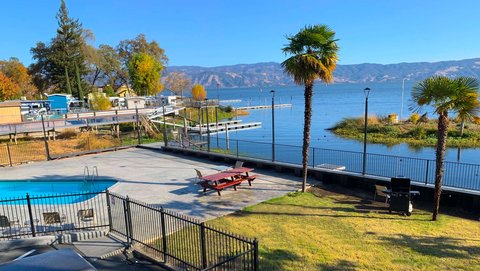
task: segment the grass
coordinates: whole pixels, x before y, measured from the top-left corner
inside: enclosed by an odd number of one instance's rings
[[[68,131],[64,133],[61,133],[57,140],[48,140],[49,151],[51,156],[58,156],[92,150],[100,150],[115,147],[135,145],[139,143],[135,132],[122,134],[120,139],[107,133],[100,133],[96,134],[92,132],[85,132],[81,133]],[[18,141],[18,144],[10,143],[8,148],[6,143],[0,143],[0,166],[10,165],[10,160],[8,154],[9,150],[12,160],[12,164],[16,164],[33,161],[42,161],[46,160],[45,144],[43,139],[26,138]],[[162,134],[157,138],[152,138],[142,134],[142,143],[144,144],[162,141]]]
[[[368,132],[368,142],[384,144],[389,145],[393,145],[401,143],[406,143],[413,147],[436,146],[437,138],[436,140],[437,126],[436,121],[432,120],[425,123],[414,124],[410,122],[403,122],[399,124],[390,124],[386,118],[369,117],[367,132]],[[480,147],[480,126],[472,123],[467,125],[463,136],[460,136],[458,125],[456,122],[451,122],[448,134],[447,147]],[[363,118],[347,118],[337,123],[331,130],[336,135],[347,138],[363,141],[364,133],[364,122]]]
[[[389,214],[384,203],[372,203],[357,197],[333,193],[315,188],[314,193],[294,193],[247,208],[237,213],[213,220],[208,224],[245,236],[259,238],[260,270],[480,270],[480,222],[442,214],[438,222],[431,222],[431,213],[415,209],[411,218],[395,214]]]

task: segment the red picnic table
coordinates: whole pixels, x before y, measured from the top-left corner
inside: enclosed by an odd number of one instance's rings
[[[239,168],[235,168],[218,173],[210,175],[204,176],[201,178],[204,180],[198,183],[204,188],[204,193],[208,189],[216,190],[219,196],[221,196],[220,192],[225,188],[233,186],[236,191],[236,186],[240,185],[244,181],[248,181],[250,187],[252,181],[255,180],[256,176],[249,176],[249,172],[254,170],[251,168],[241,167]]]

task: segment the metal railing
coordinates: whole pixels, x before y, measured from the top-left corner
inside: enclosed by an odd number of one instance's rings
[[[435,181],[435,160],[378,154],[367,153],[366,158],[366,170],[365,174],[370,175],[390,178],[400,176],[410,178],[412,181],[426,185],[433,185]],[[268,161],[287,163],[296,165],[300,165],[302,161],[302,147],[283,144],[275,144],[275,157],[272,157],[272,144],[270,143],[230,139],[220,138],[217,145],[214,139],[210,147],[211,152],[227,154],[239,157],[252,158]],[[311,168],[321,168],[325,165],[337,165],[347,172],[357,173],[362,174],[363,164],[363,152],[346,151],[311,147],[309,153],[309,161],[308,163]],[[446,161],[443,182],[443,186],[448,187],[457,188],[475,191],[480,191],[480,165]],[[208,150],[207,146],[191,144],[183,147],[194,149]],[[197,137],[193,141],[207,142],[207,140],[202,140]]]
[[[119,235],[125,239],[131,246],[164,263],[171,267],[183,270],[258,270],[258,242],[229,233],[207,225],[192,218],[144,203],[111,193],[108,198],[111,216],[111,232]]]
[[[154,259],[171,267],[186,270],[235,270],[254,271],[258,270],[258,243],[256,239],[252,240],[220,230],[192,218],[116,194],[107,191],[101,192],[91,192],[70,194],[29,196],[7,199],[0,199],[0,240],[5,240],[82,231],[101,230],[107,230],[125,240],[127,244],[135,249],[145,253]]]
[[[86,192],[84,193],[77,193],[54,195],[41,195],[29,196],[6,199],[0,199],[0,240],[5,239],[11,239],[31,237],[61,233],[65,233],[83,230],[102,229],[108,229],[108,220],[106,198],[106,192]]]

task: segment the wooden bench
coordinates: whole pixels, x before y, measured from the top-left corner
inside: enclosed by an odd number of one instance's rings
[[[251,182],[255,180],[257,177],[257,175],[253,175],[251,176],[245,177],[244,180],[247,180],[249,184],[249,186],[251,186]]]
[[[243,181],[247,180],[246,178],[238,178],[232,181],[220,181],[217,185],[213,185],[211,184],[207,181],[202,181],[197,184],[199,184],[203,187],[203,191],[204,193],[208,189],[216,190],[219,196],[221,196],[221,191],[226,188],[233,186],[234,190],[237,191],[236,187],[242,183]],[[248,180],[250,184],[251,180]]]

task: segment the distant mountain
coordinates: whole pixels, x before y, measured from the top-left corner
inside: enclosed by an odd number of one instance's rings
[[[334,83],[340,83],[383,82],[398,82],[405,78],[415,81],[420,80],[433,75],[443,75],[451,77],[462,76],[480,77],[480,58],[453,61],[406,63],[390,64],[386,65],[378,64],[371,64],[339,65],[334,73]],[[244,64],[227,66],[209,67],[187,66],[171,66],[166,69],[165,76],[172,72],[182,72],[191,78],[193,82],[201,84],[208,88],[215,88],[218,83],[220,88],[259,87],[282,86],[294,85],[292,78],[283,72],[283,70],[279,63],[271,62],[266,63]]]

